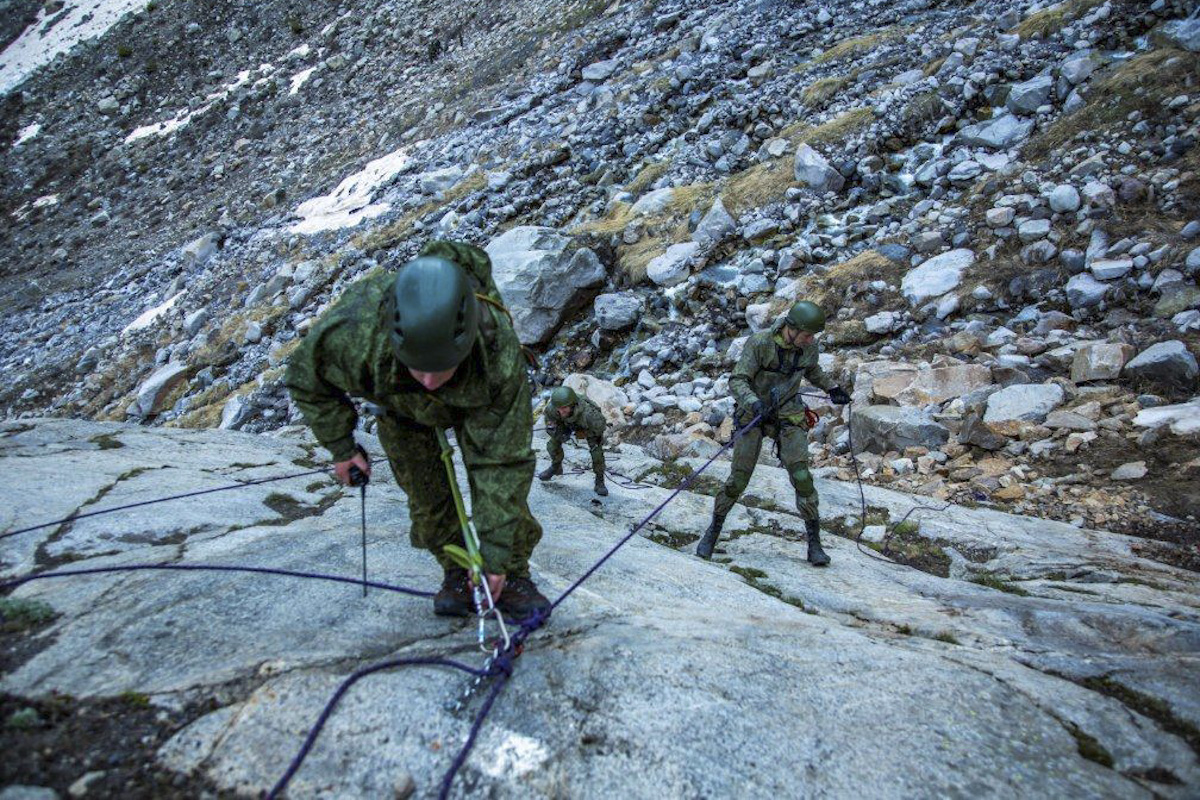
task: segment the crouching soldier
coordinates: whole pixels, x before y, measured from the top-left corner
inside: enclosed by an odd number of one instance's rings
[[[772,328],[750,335],[729,381],[729,387],[736,401],[735,423],[742,427],[759,414],[763,415],[761,423],[742,434],[734,446],[730,476],[716,496],[711,524],[697,545],[696,554],[703,558],[710,558],[727,515],[746,487],[757,463],[764,435],[776,440],[778,454],[795,491],[797,508],[805,522],[809,562],[816,566],[827,566],[830,559],[821,546],[819,531],[818,496],[809,467],[808,434],[809,425],[802,396],[798,395],[805,380],[826,391],[834,404],[847,404],[850,398],[843,389],[834,385],[818,364],[819,347],[814,337],[825,328],[824,312],[811,301],[796,302]]]
[[[429,550],[444,570],[444,580],[433,601],[436,615],[464,616],[474,612],[468,574],[444,552],[447,544],[465,547],[435,429],[454,428],[465,463],[486,578],[498,608],[508,617],[523,618],[550,605],[529,577],[529,559],[543,532],[527,506],[536,461],[531,446],[531,397],[523,351],[492,279],[488,254],[472,245],[434,240],[395,273],[374,274],[353,283],[309,331],[290,360],[285,383],[317,439],[332,455],[336,477],[347,484],[352,466],[369,475],[371,466],[355,446],[356,411],[347,396],[362,397],[381,408],[376,430],[397,482],[408,496],[412,546]]]
[[[587,439],[595,479],[594,490],[598,496],[608,496],[608,491],[605,484],[605,457],[603,447],[603,435],[606,428],[606,422],[599,407],[586,397],[579,397],[575,391],[565,385],[554,389],[544,413],[545,424],[549,435],[547,450],[551,460],[551,465],[537,475],[541,481],[547,481],[557,475],[562,475],[563,442],[573,436]]]

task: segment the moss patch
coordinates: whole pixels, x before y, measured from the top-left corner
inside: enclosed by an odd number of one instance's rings
[[[987,574],[975,575],[969,579],[972,583],[1007,593],[1019,596],[1029,596],[1029,592],[1014,584],[994,575]]]
[[[1023,38],[1045,38],[1060,30],[1067,24],[1081,17],[1093,8],[1101,4],[1105,0],[1067,0],[1028,16],[1014,31]]]
[[[1077,726],[1071,723],[1064,723],[1065,727],[1075,740],[1079,755],[1085,759],[1101,765],[1112,770],[1114,763],[1113,757],[1110,752],[1100,744],[1098,740],[1085,732]]]
[[[112,434],[99,434],[89,438],[88,441],[97,445],[101,450],[120,449],[126,446]]]
[[[1190,722],[1175,715],[1166,702],[1159,698],[1150,696],[1130,688],[1106,676],[1074,680],[1080,685],[1114,699],[1140,714],[1153,720],[1166,731],[1183,739],[1196,754],[1200,756],[1200,728]]]
[[[0,598],[0,630],[11,633],[26,631],[46,626],[58,616],[52,607],[43,601],[9,597]]]
[[[830,99],[850,82],[851,76],[847,75],[835,76],[819,79],[804,89],[802,95],[804,102],[810,106],[818,106]]]

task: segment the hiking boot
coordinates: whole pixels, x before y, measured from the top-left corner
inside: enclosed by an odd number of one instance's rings
[[[595,494],[602,497],[606,497],[609,493],[606,486],[603,474],[595,476],[594,490]]]
[[[830,559],[823,549],[820,540],[819,520],[805,520],[807,535],[807,559],[811,565],[822,567],[826,566],[830,563]]]
[[[553,464],[538,474],[537,477],[542,481],[548,481],[555,476],[561,476],[563,473],[561,462],[557,464]]]
[[[724,515],[719,515],[714,511],[710,525],[699,541],[696,548],[696,555],[706,560],[710,560],[722,527],[725,519]]]
[[[434,613],[439,616],[464,617],[474,614],[474,608],[471,588],[469,583],[467,570],[456,567],[446,569],[441,587],[434,597]]]
[[[506,620],[521,622],[529,618],[537,611],[549,612],[551,605],[547,598],[541,594],[531,578],[514,578],[510,577],[506,581],[496,605]]]

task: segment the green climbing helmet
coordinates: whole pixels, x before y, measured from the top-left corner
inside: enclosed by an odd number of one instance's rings
[[[455,367],[465,359],[473,347],[479,325],[479,307],[472,285],[463,269],[448,259],[432,256],[422,256],[408,262],[397,272],[388,306],[391,344],[398,360],[411,369],[423,372],[442,372]]]
[[[578,401],[578,397],[575,391],[569,387],[565,386],[561,386],[554,389],[551,395],[550,402],[553,407],[558,408],[575,405]]]
[[[811,301],[799,301],[792,305],[785,318],[785,324],[795,329],[816,334],[822,332],[825,326],[825,315],[821,308]]]

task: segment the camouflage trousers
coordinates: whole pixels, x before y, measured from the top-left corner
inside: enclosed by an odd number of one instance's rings
[[[603,476],[606,468],[602,437],[587,436],[587,440],[589,453],[591,458],[593,471],[597,477]],[[551,435],[547,442],[547,450],[553,466],[560,466],[563,460],[564,454],[563,443],[564,439]]]
[[[444,546],[451,543],[465,548],[463,536],[434,429],[417,423],[382,415],[378,420],[377,433],[396,481],[408,498],[411,543],[414,547],[429,550],[444,570],[455,566],[454,562],[444,554]],[[529,559],[542,534],[540,525],[529,510],[527,500],[533,475],[532,459],[528,473],[521,484],[505,488],[521,510],[515,525],[511,555],[505,573],[508,577],[529,577]],[[472,493],[476,492],[476,479],[469,475]]]
[[[778,442],[780,459],[795,491],[796,508],[804,520],[819,520],[818,496],[809,467],[808,427],[802,422],[785,419],[780,422],[763,423],[746,432],[734,445],[730,476],[715,498],[714,515],[723,517],[728,514],[747,486],[757,463],[764,437],[769,436]]]

